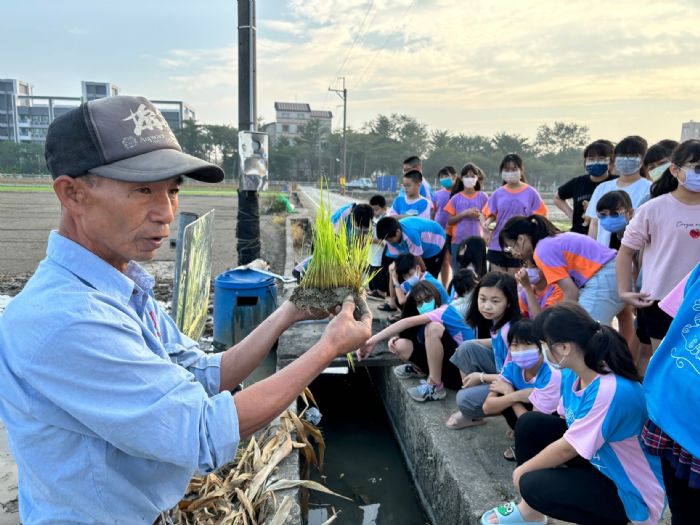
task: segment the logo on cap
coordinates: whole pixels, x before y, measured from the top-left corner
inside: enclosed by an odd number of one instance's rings
[[[130,115],[122,120],[124,121],[133,120],[135,125],[133,133],[137,136],[141,137],[143,130],[153,131],[157,129],[161,131],[168,128],[167,124],[162,116],[159,112],[155,112],[147,108],[145,104],[140,104],[136,112],[130,111]]]

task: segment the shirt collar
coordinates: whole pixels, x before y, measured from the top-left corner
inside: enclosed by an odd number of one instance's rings
[[[62,235],[56,231],[52,231],[49,236],[47,250],[47,259],[63,267],[94,288],[118,299],[126,305],[137,287],[139,291],[147,293],[154,286],[154,278],[137,263],[130,260],[126,273],[122,273],[95,254],[74,241]]]

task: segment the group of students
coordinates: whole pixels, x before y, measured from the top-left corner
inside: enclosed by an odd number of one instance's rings
[[[489,196],[480,190],[486,174],[471,162],[459,172],[448,166],[439,172],[440,191],[433,192],[423,176],[419,158],[404,161],[403,191],[388,209],[383,196],[372,197],[365,224],[374,230],[375,248],[371,265],[381,270],[370,285],[372,295],[389,299],[380,309],[399,310],[392,323],[369,339],[357,353],[365,359],[381,341],[388,340],[388,349],[406,363],[394,369],[398,378],[422,380],[407,393],[418,402],[444,400],[447,388],[457,390],[457,409],[445,424],[455,430],[484,424],[486,417],[502,413],[512,430],[513,444],[503,455],[518,464],[512,478],[523,499],[486,511],[481,523],[546,523],[546,516],[581,524],[657,523],[668,501],[674,525],[699,522],[692,502],[700,493],[700,422],[691,416],[700,404],[700,141],[663,141],[648,148],[643,138],[632,135],[615,144],[601,139],[583,150],[585,173],[560,187],[553,202],[572,219],[571,231],[562,232],[547,219],[547,207],[538,192],[526,183],[523,160],[515,153],[505,156],[499,169],[503,184]],[[611,328],[616,316],[618,329]]]

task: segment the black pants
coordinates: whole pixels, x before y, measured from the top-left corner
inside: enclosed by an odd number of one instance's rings
[[[573,523],[584,525],[625,525],[629,522],[615,484],[583,458],[578,455],[563,467],[540,470],[524,474],[520,480],[520,492],[526,503],[536,510],[550,517]],[[557,416],[544,414],[537,412],[528,412],[519,418],[515,427],[515,448],[517,464],[521,465],[536,455],[547,446],[562,437],[567,428],[565,421]]]
[[[700,490],[689,487],[687,480],[678,479],[675,475],[675,468],[663,457],[661,461],[663,477],[666,490],[672,521],[672,525],[686,525],[697,524],[698,520],[697,513],[697,502],[700,495]]]

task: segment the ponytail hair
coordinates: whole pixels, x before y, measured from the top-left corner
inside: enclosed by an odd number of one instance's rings
[[[546,309],[535,318],[535,327],[540,339],[546,341],[549,346],[559,343],[573,343],[582,351],[586,366],[602,375],[612,373],[633,381],[642,382],[625,340],[617,331],[594,320],[590,316],[578,303],[563,302]]]
[[[499,235],[499,241],[501,248],[505,250],[506,241],[516,241],[520,233],[529,236],[534,250],[539,241],[547,237],[553,236],[562,232],[557,227],[546,218],[540,215],[533,214],[527,217],[521,216],[515,216],[508,220]]]

